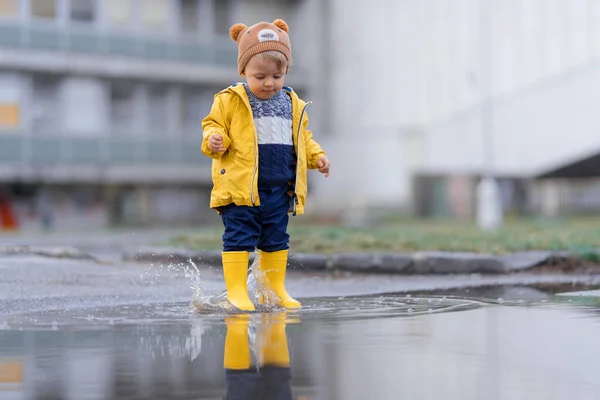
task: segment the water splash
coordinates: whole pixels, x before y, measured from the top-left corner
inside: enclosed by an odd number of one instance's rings
[[[190,311],[207,312],[212,312],[222,310],[224,303],[229,303],[226,299],[226,291],[213,295],[208,294],[203,287],[200,270],[193,260],[189,258],[189,263],[194,269],[186,268],[185,275],[192,283],[190,287],[192,291],[192,299],[190,303]]]
[[[260,303],[264,311],[272,311],[281,309],[278,305],[280,299],[266,284],[267,280],[266,273],[260,266],[260,255],[257,253],[250,269],[251,273],[249,275],[248,282],[249,294],[254,297],[256,303]]]
[[[189,262],[193,267],[193,269],[188,269],[185,276],[193,282],[191,288],[193,292],[192,299],[190,303],[190,311],[203,313],[226,312],[236,312],[237,310],[227,299],[227,292],[224,290],[217,294],[208,294],[203,287],[199,269],[194,262],[190,258]],[[266,283],[265,273],[260,267],[260,257],[258,251],[249,269],[247,280],[247,288],[249,297],[261,312],[270,311],[281,309],[277,305],[279,299],[277,295],[267,287]]]

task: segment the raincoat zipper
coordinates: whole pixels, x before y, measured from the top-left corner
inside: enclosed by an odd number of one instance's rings
[[[254,168],[251,181],[250,192],[252,205],[255,206],[254,187],[254,180],[257,172],[258,166],[258,134],[255,127],[255,161]]]
[[[292,207],[293,212],[292,215],[296,217],[296,208],[299,202],[296,191],[297,189],[298,176],[299,164],[298,158],[299,160],[300,136],[301,128],[304,115],[306,110],[312,103],[312,101],[307,101],[302,110],[300,120],[298,125],[296,145],[297,150],[296,158],[297,156],[296,168],[296,172],[295,177],[293,194],[292,199],[293,204]]]

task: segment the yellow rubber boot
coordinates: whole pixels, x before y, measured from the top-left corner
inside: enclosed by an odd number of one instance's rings
[[[251,356],[248,338],[249,315],[244,315],[240,314],[232,317],[225,318],[225,323],[227,327],[224,350],[224,360],[223,364],[225,369],[242,370],[250,369],[251,364]]]
[[[277,303],[278,305],[288,309],[301,307],[301,303],[292,298],[287,292],[285,286],[285,280],[288,256],[288,250],[282,250],[274,252],[265,252],[259,250],[260,260],[260,268],[264,281],[264,285],[267,289],[272,291],[278,296]]]
[[[249,256],[249,252],[237,251],[235,252],[223,252],[222,255],[224,279],[226,285],[228,301],[235,307],[243,311],[252,311],[256,308],[248,296],[247,285],[247,279]]]
[[[286,313],[280,313],[267,321],[263,322],[261,332],[262,338],[261,342],[263,343],[261,350],[261,362],[262,366],[268,366],[289,367],[290,363],[290,359],[286,333]]]

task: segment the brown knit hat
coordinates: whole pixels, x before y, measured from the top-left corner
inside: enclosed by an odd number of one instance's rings
[[[247,64],[251,58],[255,55],[263,52],[275,50],[284,54],[289,63],[291,60],[291,45],[288,33],[289,28],[286,22],[280,19],[276,19],[273,23],[261,22],[249,27],[240,23],[233,25],[230,29],[230,36],[238,45],[238,71],[241,76]]]

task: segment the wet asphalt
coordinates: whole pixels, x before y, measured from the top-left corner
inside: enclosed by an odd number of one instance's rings
[[[196,306],[193,299],[218,299],[225,290],[220,271],[192,265],[152,265],[121,262],[117,254],[125,240],[100,238],[95,245],[92,240],[66,243],[94,251],[100,260],[60,259],[25,254],[0,256],[0,399],[215,399],[228,398],[253,399],[600,399],[600,348],[597,344],[600,318],[600,276],[551,274],[406,276],[311,273],[290,273],[288,290],[304,304],[301,310],[292,312],[270,309],[242,316]],[[40,240],[39,245],[59,244]]]

